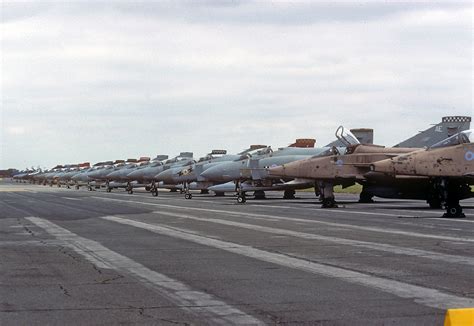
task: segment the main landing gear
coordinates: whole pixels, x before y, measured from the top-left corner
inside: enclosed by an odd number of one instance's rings
[[[153,196],[156,197],[158,196],[158,188],[155,181],[153,180],[150,187],[150,191]]]
[[[338,206],[336,203],[334,196],[333,189],[333,185],[332,183],[320,182],[318,186],[320,193],[320,198],[322,202],[322,208],[337,208]]]
[[[374,203],[373,197],[374,195],[366,191],[363,186],[363,188],[359,196],[359,203]]]
[[[127,182],[126,190],[128,194],[133,194],[133,187],[131,183],[129,182]]]
[[[254,192],[254,198],[257,199],[266,199],[265,192],[262,190],[258,190]]]
[[[295,190],[285,190],[284,193],[283,199],[295,199]]]
[[[446,212],[442,217],[449,218],[464,218],[465,216],[459,202],[463,195],[463,194],[470,193],[470,188],[468,185],[459,183],[448,179],[442,179],[435,183],[435,188],[439,189],[440,193],[440,197],[441,201],[445,203]]]

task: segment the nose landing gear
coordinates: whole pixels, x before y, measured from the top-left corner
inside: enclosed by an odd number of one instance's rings
[[[235,190],[237,194],[237,203],[242,204],[246,202],[246,195],[244,191],[242,189],[241,185],[241,181],[239,180],[236,181],[236,186]]]
[[[156,197],[158,196],[158,189],[154,180],[153,180],[150,187],[150,191],[153,196]]]

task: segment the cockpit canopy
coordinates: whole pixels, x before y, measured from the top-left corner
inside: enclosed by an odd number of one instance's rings
[[[465,143],[473,143],[474,141],[474,129],[469,129],[471,130],[466,130],[456,134],[450,137],[431,146],[430,149],[437,148],[449,147],[454,146]]]
[[[150,164],[149,166],[151,167],[154,167],[163,165],[163,163],[159,161],[155,161],[151,163]]]
[[[269,145],[268,147],[255,149],[247,152],[243,154],[237,159],[235,161],[245,160],[250,158],[254,156],[258,156],[267,155],[273,153],[273,151]]]
[[[343,126],[341,126],[343,125],[339,126],[335,133],[335,135],[339,141],[341,141],[344,145],[348,147],[352,145],[357,145],[361,143],[358,140],[349,130],[345,130]]]

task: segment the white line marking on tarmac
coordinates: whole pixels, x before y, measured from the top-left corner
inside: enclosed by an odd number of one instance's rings
[[[63,246],[67,246],[83,256],[94,264],[104,268],[110,268],[127,273],[140,280],[145,285],[149,285],[169,299],[178,304],[183,309],[195,314],[201,319],[206,316],[211,319],[210,323],[226,325],[230,324],[239,325],[248,325],[263,324],[262,322],[247,314],[217,299],[209,294],[195,290],[183,283],[167,276],[154,271],[134,261],[107,248],[95,241],[81,237],[49,221],[36,217],[26,217],[26,219],[41,228],[61,242]]]
[[[324,209],[308,205],[288,206],[279,205],[275,205],[255,204],[252,203],[247,206],[265,207],[272,208],[295,209],[308,209],[316,211],[333,211],[342,212],[339,210]],[[412,215],[405,215],[386,213],[369,212],[359,211],[354,211],[349,211],[341,211],[345,213],[352,213],[370,215],[388,216],[397,217],[416,217]],[[439,212],[441,215],[444,211],[443,210],[435,211],[428,211],[405,209],[391,209],[391,211],[398,211],[406,213],[423,214],[432,215]],[[372,209],[384,209],[385,206],[389,206],[384,204],[383,207],[374,205],[369,207]],[[474,222],[470,220],[452,220],[458,222]],[[474,216],[474,214],[470,214],[466,213],[465,215],[470,217]],[[434,219],[446,220],[445,218],[441,218],[431,217]],[[400,207],[395,205],[390,205],[390,207]]]
[[[319,224],[343,228],[375,232],[393,234],[415,237],[421,238],[434,239],[458,242],[461,241],[470,242],[474,242],[474,238],[467,238],[438,235],[421,233],[376,227],[369,227],[359,226],[342,223],[330,222],[297,218],[262,214],[257,214],[242,212],[233,212],[221,210],[192,207],[179,206],[164,204],[151,203],[136,201],[124,200],[99,197],[92,197],[104,200],[117,201],[141,204],[163,207],[185,210],[202,211],[226,214],[246,218],[263,218],[277,220],[282,220],[294,222],[302,222],[315,224]],[[330,210],[337,212],[346,212],[344,211]]]
[[[37,240],[23,240],[13,241],[3,240],[5,241],[0,241],[0,246],[13,246],[32,245],[38,245],[42,244],[42,242]]]
[[[458,222],[474,223],[474,220],[454,220]],[[446,221],[446,218],[432,218],[436,220],[441,220]],[[474,216],[474,215],[470,215],[473,216]]]
[[[248,246],[201,236],[196,234],[189,230],[149,224],[133,220],[121,218],[113,216],[104,216],[103,219],[148,230],[152,232],[197,243],[206,246],[223,250],[240,255],[294,269],[296,269],[331,278],[335,278],[347,282],[372,288],[404,298],[412,299],[416,302],[423,305],[440,309],[445,309],[451,307],[472,307],[474,304],[474,299],[447,294],[434,289],[419,286],[348,270],[341,268],[325,265],[276,253],[269,252]]]
[[[79,201],[83,200],[80,198],[65,197],[62,197],[62,198],[70,200]]]
[[[358,247],[362,247],[378,251],[390,252],[395,254],[413,256],[431,259],[451,263],[464,264],[474,266],[474,258],[469,257],[445,254],[422,250],[402,247],[379,243],[370,242],[347,239],[335,237],[331,237],[295,231],[250,224],[243,223],[219,219],[209,218],[203,218],[191,215],[167,212],[156,211],[152,213],[157,214],[208,222],[225,225],[232,226],[284,236],[289,236],[306,239],[317,240],[346,245]]]

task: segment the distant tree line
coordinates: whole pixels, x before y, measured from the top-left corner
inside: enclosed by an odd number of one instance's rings
[[[0,178],[11,177],[18,173],[19,171],[17,169],[9,168],[11,169],[1,170],[0,171]]]

